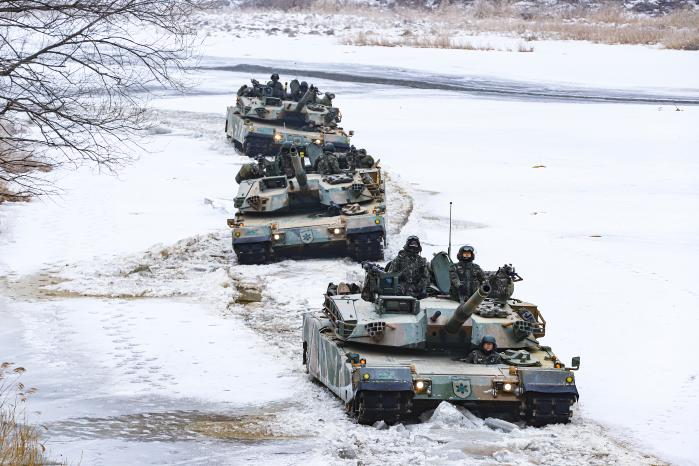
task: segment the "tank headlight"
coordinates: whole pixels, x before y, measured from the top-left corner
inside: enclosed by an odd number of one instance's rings
[[[275,133],[273,137],[274,141],[277,142],[281,141],[282,139],[282,135],[279,133]]]
[[[340,228],[335,228],[333,231],[333,232],[335,235],[339,235],[341,232]]]
[[[422,393],[426,393],[431,396],[431,390],[430,388],[431,384],[430,380],[416,380],[414,383],[414,387],[415,393],[422,394]]]
[[[509,383],[505,383],[503,387],[504,391],[506,391],[508,392],[512,390],[512,385]]]
[[[378,225],[381,223],[380,219],[375,219],[375,224]]]
[[[282,237],[278,234],[274,234],[273,238],[274,238],[275,241],[277,241]]]
[[[240,231],[236,231],[234,234],[235,237],[239,237],[241,236],[241,232]]]
[[[362,376],[365,381],[370,379],[370,374],[368,373],[364,373],[363,376]]]
[[[315,144],[320,145],[322,141],[319,139],[315,139],[314,142]]]
[[[565,379],[567,383],[573,383],[574,378],[572,377],[574,376],[567,376],[566,379]]]

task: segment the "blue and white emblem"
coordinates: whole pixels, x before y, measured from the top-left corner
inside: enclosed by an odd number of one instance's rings
[[[307,229],[300,231],[299,235],[301,240],[304,244],[308,244],[312,242],[314,238],[312,230],[308,229]]]
[[[471,395],[471,385],[469,380],[452,380],[453,390],[454,393],[457,397],[465,399]]]

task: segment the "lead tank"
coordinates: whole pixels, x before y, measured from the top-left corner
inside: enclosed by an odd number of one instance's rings
[[[399,276],[370,267],[362,294],[357,285],[330,286],[321,310],[303,314],[303,360],[308,372],[345,402],[347,411],[365,425],[381,420],[392,423],[413,418],[445,401],[465,407],[480,416],[492,416],[508,420],[522,420],[534,426],[569,422],[578,396],[574,373],[579,368],[579,357],[574,358],[570,367],[566,367],[551,348],[540,343],[546,332],[546,321],[536,305],[501,294],[503,276],[507,276],[507,266],[494,275],[463,303],[449,299],[448,267],[451,262],[446,253],[438,253],[431,263],[433,281],[429,297],[422,299],[397,295]],[[463,362],[467,353],[478,347],[484,335],[494,336],[504,363],[493,365],[479,365]]]
[[[385,186],[380,167],[376,165],[370,168],[348,168],[337,174],[318,174],[314,168],[322,152],[316,144],[304,146],[291,146],[287,152],[281,151],[272,162],[260,158],[260,166],[248,165],[254,173],[250,179],[239,179],[239,189],[234,201],[237,211],[234,219],[227,219],[232,232],[233,248],[240,264],[261,264],[270,262],[281,256],[348,256],[358,261],[382,259],[386,240],[385,217]]]
[[[277,91],[270,85],[265,86],[253,79],[251,87],[243,86],[237,96],[235,106],[228,106],[225,127],[226,138],[232,142],[238,150],[251,157],[259,155],[275,155],[283,143],[288,142],[298,145],[333,143],[338,151],[345,151],[349,149],[352,132],[347,133],[338,125],[341,121],[341,113],[339,108],[332,106],[331,94],[327,93],[322,99],[318,98],[319,90],[312,85],[304,94],[298,94],[296,99],[292,94]]]

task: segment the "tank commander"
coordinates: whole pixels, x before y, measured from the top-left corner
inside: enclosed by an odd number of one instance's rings
[[[427,288],[429,284],[429,272],[426,259],[420,255],[422,248],[418,236],[409,236],[403,248],[398,254],[398,256],[386,265],[386,271],[392,273],[398,273],[398,285],[403,295],[412,296],[418,299],[426,298],[427,294]]]
[[[341,172],[339,161],[335,153],[335,146],[331,143],[325,143],[323,147],[323,155],[319,157],[315,167],[318,174],[328,175],[337,174]]]
[[[279,80],[279,76],[277,73],[273,73],[270,78],[272,80],[266,84],[272,88],[272,97],[284,98],[285,94],[284,87]]]
[[[469,245],[464,245],[459,249],[457,257],[458,261],[450,266],[449,272],[451,284],[450,289],[450,295],[452,299],[462,302],[470,297],[480,286],[484,282],[486,277],[481,267],[474,262],[475,256],[475,251],[473,247]]]
[[[472,364],[501,364],[502,360],[501,356],[497,351],[497,346],[496,339],[490,335],[484,335],[478,348],[471,351],[463,361]]]

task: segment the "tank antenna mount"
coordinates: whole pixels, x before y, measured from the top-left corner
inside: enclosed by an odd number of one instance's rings
[[[448,250],[448,255],[450,259],[451,257],[451,248],[452,228],[452,201],[450,201],[449,204],[449,229]]]

